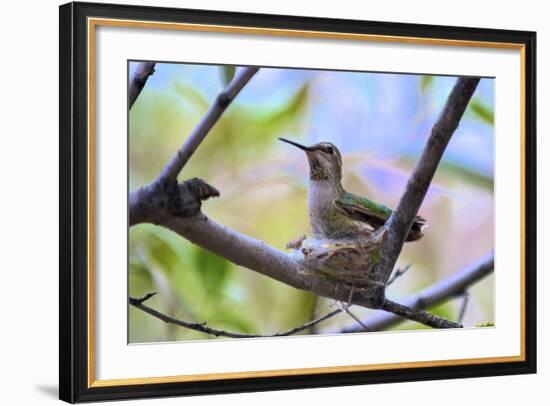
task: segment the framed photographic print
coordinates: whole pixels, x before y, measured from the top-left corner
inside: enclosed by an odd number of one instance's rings
[[[60,396],[68,402],[314,387],[527,373],[536,372],[536,289],[535,33],[530,32],[69,2],[60,7]]]

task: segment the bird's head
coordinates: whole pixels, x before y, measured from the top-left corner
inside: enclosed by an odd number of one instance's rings
[[[327,181],[340,182],[342,177],[342,158],[339,150],[334,144],[327,142],[321,142],[308,147],[292,141],[282,138],[278,139],[292,145],[302,150],[306,153],[309,162],[310,170],[310,179],[314,181]]]

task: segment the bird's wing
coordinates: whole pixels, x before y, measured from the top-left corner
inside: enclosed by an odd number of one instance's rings
[[[392,211],[388,208],[382,205],[380,205],[366,198],[355,195],[351,193],[345,192],[339,198],[334,201],[335,206],[345,215],[355,220],[367,223],[368,224],[375,228],[382,226],[390,216]]]
[[[343,213],[352,219],[366,223],[375,228],[383,226],[392,213],[392,210],[384,205],[378,204],[367,198],[355,195],[351,193],[345,192],[339,198],[334,201],[335,206]],[[417,216],[413,225],[414,228],[418,228],[419,232],[426,224],[426,220],[419,216]]]

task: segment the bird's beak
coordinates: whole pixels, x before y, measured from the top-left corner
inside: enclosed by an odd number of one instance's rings
[[[313,149],[309,147],[305,146],[290,140],[283,138],[280,137],[279,140],[292,145],[304,151],[309,152],[313,151]]]

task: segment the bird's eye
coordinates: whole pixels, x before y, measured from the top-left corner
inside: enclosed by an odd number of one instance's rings
[[[332,146],[331,148],[330,146],[326,148],[326,152],[330,154],[334,154],[334,150]]]

